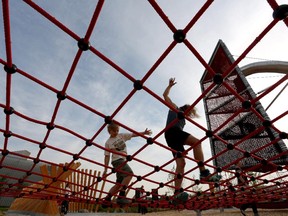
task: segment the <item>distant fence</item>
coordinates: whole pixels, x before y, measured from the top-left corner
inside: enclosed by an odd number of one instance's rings
[[[103,194],[96,191],[103,191],[104,183],[105,182],[98,183],[97,179],[101,176],[101,172],[100,171],[84,169],[79,169],[79,172],[74,172],[69,176],[67,180],[71,185],[71,189],[75,194],[76,195],[72,198],[78,201],[74,202],[72,201],[70,202],[69,203],[69,212],[79,212],[79,211],[84,209],[89,211],[90,212],[98,211],[99,206],[92,203],[82,202],[78,202],[81,200],[91,200],[95,201],[96,197],[100,198]],[[85,187],[90,187],[88,188],[90,189],[83,193],[81,193]],[[64,188],[65,184],[61,184],[62,188]]]

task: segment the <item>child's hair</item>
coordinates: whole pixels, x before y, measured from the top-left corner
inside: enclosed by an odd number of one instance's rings
[[[181,112],[182,111],[185,112],[190,106],[187,104],[186,104],[180,107]]]
[[[108,130],[109,133],[110,131],[115,129],[119,127],[117,124],[112,121],[110,124],[108,124],[107,128]]]
[[[191,111],[190,109],[190,111],[192,115],[191,117],[192,117],[196,118],[200,116],[198,114],[196,108],[197,107],[193,107]],[[182,111],[184,112],[192,105],[187,104],[186,104],[180,107],[181,112]]]

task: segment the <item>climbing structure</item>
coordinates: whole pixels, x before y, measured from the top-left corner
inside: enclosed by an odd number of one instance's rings
[[[242,160],[242,168],[251,168],[255,171],[266,171],[277,168],[277,165],[287,165],[287,148],[282,139],[281,131],[277,133],[274,129],[270,119],[260,102],[256,100],[256,95],[241,70],[237,67],[226,76],[225,84],[223,84],[222,74],[234,63],[232,56],[223,42],[219,41],[216,47],[215,51],[209,64],[213,70],[218,72],[215,76],[211,76],[207,71],[201,81],[203,91],[210,87],[212,83],[216,84],[206,95],[204,98],[208,122],[209,132],[212,135],[211,140],[211,147],[213,156],[217,156],[214,161],[216,167],[228,168],[235,163],[236,159]],[[233,91],[237,92],[237,96],[233,95]]]
[[[29,7],[37,18],[44,20],[66,36],[66,40],[74,44],[75,55],[65,75],[60,72],[64,69],[59,59],[58,72],[54,78],[63,81],[61,85],[55,85],[48,73],[40,73],[46,68],[33,67],[33,71],[26,71],[27,64],[18,65],[13,53],[22,50],[14,47],[11,9],[12,11],[14,1],[2,0],[3,28],[4,38],[1,42],[5,47],[1,52],[0,63],[4,66],[1,74],[2,86],[0,106],[2,110],[0,131],[3,135],[0,146],[1,155],[0,160],[0,197],[10,197],[22,199],[35,199],[59,201],[69,198],[71,202],[101,205],[110,188],[115,182],[115,171],[109,164],[108,171],[104,176],[98,173],[105,168],[103,157],[105,149],[103,139],[107,135],[106,126],[113,121],[117,122],[122,128],[139,136],[141,141],[134,153],[126,156],[127,162],[136,164],[142,168],[136,169],[131,182],[128,186],[127,198],[131,200],[131,207],[139,202],[134,197],[140,185],[144,185],[146,190],[140,201],[146,200],[145,205],[153,207],[172,208],[205,209],[234,206],[253,201],[263,204],[268,202],[275,206],[287,199],[287,148],[285,142],[287,138],[287,130],[277,128],[274,124],[279,120],[287,117],[288,111],[277,113],[277,117],[269,119],[259,101],[277,86],[287,81],[288,73],[271,87],[265,90],[260,96],[252,95],[243,88],[239,92],[230,77],[241,80],[241,86],[244,79],[237,66],[245,57],[273,28],[279,24],[288,26],[288,5],[280,5],[274,0],[268,0],[264,3],[271,9],[271,20],[235,61],[224,57],[214,65],[206,60],[186,36],[211,7],[213,0],[206,0],[199,10],[191,19],[184,28],[177,29],[155,0],[146,1],[171,33],[171,42],[140,79],[138,73],[132,73],[120,67],[120,63],[106,56],[105,44],[90,43],[91,35],[105,32],[105,20],[101,19],[101,14],[110,9],[105,7],[106,0],[98,1],[85,32],[74,32],[66,19],[62,21],[35,2],[29,0],[17,1],[22,6]],[[188,167],[183,176],[169,168],[176,161],[171,156],[170,150],[161,138],[166,129],[164,125],[150,137],[144,136],[137,131],[142,129],[131,127],[122,116],[129,115],[141,105],[147,107],[146,111],[152,110],[153,114],[162,112],[153,107],[154,102],[160,104],[168,111],[168,106],[159,94],[153,91],[154,87],[148,87],[147,82],[165,86],[166,84],[151,81],[161,64],[178,45],[184,46],[205,69],[202,82],[202,93],[191,102],[191,108],[203,100],[209,125],[198,123],[189,117],[185,117],[188,122],[202,131],[205,135],[199,138],[203,141],[210,140],[212,156],[204,161],[195,161],[190,155],[176,154],[180,157],[185,157],[187,162],[195,165]],[[173,195],[163,193],[163,188],[173,189],[173,178],[184,178],[186,183],[182,190],[190,194],[186,205],[172,206]],[[213,174],[220,174],[224,177],[220,182],[199,188],[202,183],[193,173],[203,164],[207,165]],[[123,98],[112,101],[98,101],[98,96],[109,97],[104,90],[108,75],[112,77],[113,82],[132,86],[128,89],[115,88],[113,92]],[[240,174],[248,177],[248,187],[239,186],[235,181],[238,175],[232,167],[242,158],[248,162],[243,167],[247,171]],[[94,66],[88,76],[84,78],[78,65],[93,58]],[[141,155],[157,151],[165,156],[159,155],[157,163]],[[29,144],[29,150],[38,152],[31,155],[16,152],[24,147],[18,143]],[[86,172],[73,166],[79,161],[89,164],[88,169],[96,171]],[[64,178],[68,173],[80,173],[84,182]],[[86,90],[87,84],[84,80],[102,84],[92,92]],[[144,104],[135,99],[137,94],[144,94],[153,102]],[[78,125],[77,115],[85,111],[86,125]],[[68,181],[72,186],[72,194],[67,196],[62,186]],[[17,100],[31,101],[30,106],[24,109]],[[64,42],[54,38],[45,38],[46,42],[53,41],[60,46]],[[107,69],[101,72],[97,68],[99,64],[113,69],[113,73]],[[42,94],[42,104],[35,102],[34,95]],[[30,92],[29,98],[17,97],[17,93]],[[44,173],[37,170],[40,164],[50,168]],[[26,162],[24,168],[20,163],[10,162],[16,158]],[[144,120],[138,112],[134,117],[142,124]],[[24,121],[31,131],[27,132],[25,126],[19,127]],[[69,114],[64,111],[68,106],[73,108]],[[73,90],[82,92],[78,94],[68,94]],[[219,102],[221,97],[229,97],[230,99]],[[50,115],[40,115],[49,109]],[[71,52],[68,48],[61,57],[65,60],[65,52]],[[28,65],[36,65],[32,58]],[[258,120],[251,123],[251,115]],[[73,138],[73,142],[65,140],[69,136]],[[131,54],[131,65],[136,55]],[[58,167],[56,175],[51,169]],[[26,82],[29,88],[21,89]],[[56,64],[45,59],[46,64]],[[94,73],[101,74],[95,80]],[[218,101],[210,104],[208,99]],[[43,46],[40,51],[45,51],[47,47]],[[32,54],[26,49],[27,57]],[[224,113],[226,118],[218,119]],[[168,158],[162,164],[161,158]],[[179,113],[179,118],[184,117],[183,113]],[[75,80],[82,81],[77,86]],[[62,166],[58,161],[63,158]],[[150,127],[148,124],[140,127]],[[168,175],[174,177],[165,179]],[[45,179],[44,183],[38,179]]]

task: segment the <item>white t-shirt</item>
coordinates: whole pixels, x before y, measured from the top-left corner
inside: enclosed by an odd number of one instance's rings
[[[127,155],[127,149],[125,141],[126,143],[126,141],[131,139],[133,134],[131,133],[120,133],[115,137],[111,137],[107,140],[105,144],[105,148],[120,152],[123,154]],[[121,158],[125,159],[125,157],[124,156],[113,153],[112,154],[112,162]],[[110,155],[111,152],[107,151],[104,152],[105,156]]]

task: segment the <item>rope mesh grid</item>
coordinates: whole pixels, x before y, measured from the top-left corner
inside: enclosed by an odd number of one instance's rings
[[[161,172],[170,175],[179,174],[166,168],[174,163],[176,159],[171,159],[162,164],[154,164],[140,156],[143,152],[151,151],[155,146],[171,154],[169,148],[158,139],[168,129],[164,128],[152,137],[144,136],[123,121],[117,118],[134,98],[136,94],[147,94],[152,100],[162,104],[168,109],[168,105],[161,97],[145,84],[150,80],[157,69],[178,44],[183,43],[205,69],[212,78],[218,73],[204,59],[191,42],[185,36],[209,8],[213,1],[207,0],[205,3],[182,31],[178,31],[158,4],[152,0],[147,1],[174,35],[174,39],[140,80],[124,69],[89,42],[97,26],[105,0],[99,0],[92,15],[91,20],[84,35],[78,35],[67,26],[47,11],[32,1],[26,0],[22,3],[34,10],[36,15],[61,31],[74,41],[77,50],[66,77],[60,77],[63,81],[62,86],[55,86],[38,77],[36,72],[25,71],[25,67],[17,67],[13,57],[13,39],[9,1],[2,0],[2,7],[5,38],[6,58],[0,60],[3,67],[2,80],[5,76],[6,93],[1,93],[6,100],[1,100],[0,106],[4,111],[0,130],[3,135],[3,142],[0,148],[2,155],[0,161],[0,169],[14,171],[21,174],[21,178],[1,172],[1,196],[56,200],[65,198],[65,190],[62,186],[67,182],[72,182],[72,195],[68,198],[73,202],[102,204],[104,196],[108,194],[108,187],[104,187],[104,182],[109,185],[118,184],[111,178],[115,171],[109,166],[109,172],[103,176],[89,173],[80,169],[74,169],[72,165],[79,160],[89,163],[92,168],[97,167],[104,170],[103,159],[93,158],[86,153],[88,149],[104,152],[105,148],[103,143],[98,142],[98,138],[106,131],[106,127],[110,120],[116,121],[121,127],[142,137],[142,146],[131,155],[126,156],[126,163],[132,161],[145,167],[145,173],[140,176],[135,172],[128,189],[133,195],[137,189],[137,184],[143,182],[152,186],[145,196],[152,196],[152,200],[147,201],[147,205],[156,207],[175,208],[169,201],[174,198],[157,192],[162,188],[168,187],[173,189],[172,183],[174,179],[155,181],[153,177]],[[199,209],[206,209],[235,206],[251,202],[279,201],[287,198],[287,168],[282,159],[288,151],[281,152],[268,160],[258,155],[271,153],[269,146],[274,146],[280,139],[287,139],[287,133],[272,125],[277,140],[259,143],[257,136],[267,136],[262,124],[264,120],[260,115],[257,123],[259,134],[255,137],[254,130],[242,136],[237,136],[240,132],[231,126],[230,131],[221,129],[227,119],[232,118],[243,111],[241,103],[246,100],[256,103],[271,91],[271,88],[263,92],[259,97],[249,98],[245,91],[237,93],[231,81],[232,77],[223,80],[225,88],[218,88],[214,82],[205,83],[205,90],[193,102],[192,106],[209,96],[211,100],[207,112],[217,112],[226,115],[224,119],[209,119],[213,123],[211,132],[221,131],[220,135],[214,134],[215,142],[214,155],[202,162],[215,174],[219,172],[224,178],[218,183],[209,183],[209,187],[199,190],[199,179],[190,174],[199,168],[196,161],[188,155],[181,155],[188,160],[197,164],[181,175],[190,184],[182,189],[190,194],[187,204],[176,208]],[[69,89],[73,87],[73,79],[79,78],[78,67],[80,61],[85,61],[86,52],[99,62],[113,68],[121,78],[125,80],[123,85],[130,83],[132,91],[122,93],[122,101],[109,113],[97,109],[75,96],[69,94]],[[14,99],[13,87],[15,79],[20,79],[48,93],[50,98],[54,98],[54,106],[50,110],[50,117],[37,118],[32,115],[28,115],[18,107]],[[97,127],[93,129],[93,134],[75,130],[63,121],[58,121],[65,112],[65,106],[74,106],[76,115],[78,110],[88,112],[93,118]],[[276,19],[272,20],[235,61],[222,73],[223,77],[228,76],[245,56],[282,20]],[[233,168],[241,156],[251,159],[250,165],[242,175],[248,178],[250,184],[246,187],[235,184],[233,190],[229,190],[229,183],[234,182],[238,176]],[[39,148],[38,153],[32,156],[14,151],[10,151],[10,146],[20,142],[25,143],[32,149]],[[47,175],[35,170],[38,164],[45,164],[49,167],[58,167],[59,172],[55,176]],[[70,160],[61,164],[55,163],[53,158],[43,159],[46,152],[69,156]],[[219,102],[217,95],[209,95],[215,87],[217,93],[229,97],[228,108],[233,109],[233,113],[229,113]],[[25,134],[12,124],[18,121],[24,121],[34,129],[34,134]],[[64,180],[60,178],[68,171],[85,176],[85,183],[78,181]],[[72,151],[64,145],[53,144],[69,135],[75,138],[75,146]],[[268,164],[273,168],[256,176],[251,176],[246,173]],[[29,161],[30,165],[23,167],[8,163],[9,158],[19,158]],[[255,110],[250,114],[242,114],[241,119],[247,124],[253,121],[248,115],[258,115]],[[187,117],[187,121],[207,133],[206,125],[200,125]],[[234,142],[233,150],[226,149],[229,144],[226,140],[228,136],[233,136]],[[271,123],[287,116],[287,111],[279,114],[275,119],[271,119]],[[48,184],[38,181],[32,181],[33,177],[50,179]],[[272,0],[268,2],[272,8],[271,13],[279,6]],[[280,85],[288,79],[287,75],[281,78]],[[201,141],[208,140],[209,136],[202,136]],[[59,187],[54,187],[56,181],[60,181]],[[287,18],[282,21],[287,25]],[[101,183],[103,187],[96,187]],[[132,194],[129,199],[133,200]],[[134,201],[131,206],[136,205]],[[248,147],[253,144],[253,148]]]

